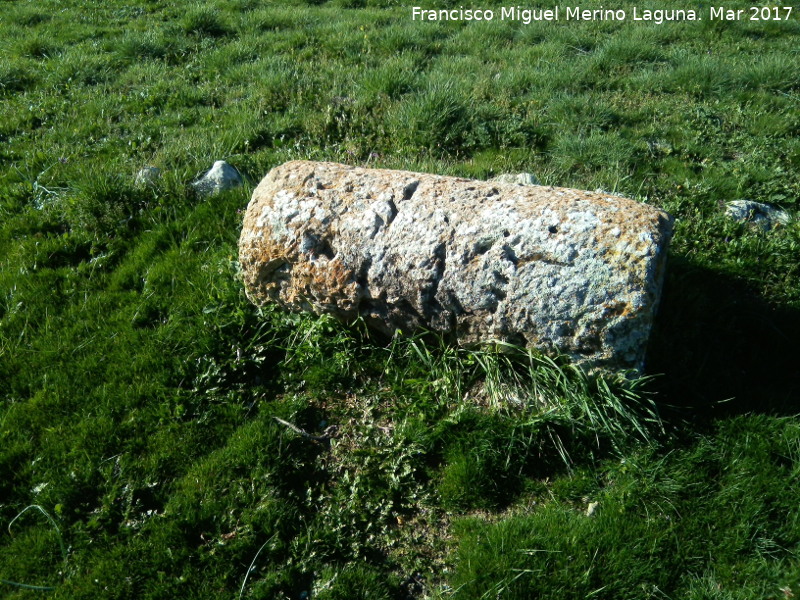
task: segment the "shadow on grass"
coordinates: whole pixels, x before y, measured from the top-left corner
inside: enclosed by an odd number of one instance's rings
[[[673,416],[694,420],[754,412],[787,415],[800,413],[800,370],[798,346],[800,339],[800,310],[771,305],[741,282],[733,278],[693,264],[685,258],[672,256],[668,267],[661,304],[650,342],[647,365],[648,373],[661,373],[654,386],[665,403],[672,407]]]

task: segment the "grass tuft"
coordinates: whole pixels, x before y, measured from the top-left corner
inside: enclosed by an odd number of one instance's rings
[[[55,532],[64,565],[66,566],[68,556],[61,532],[53,517],[42,507],[38,505],[29,505],[17,514],[9,523],[7,527],[9,534],[12,535],[12,527],[24,514],[30,510],[36,510],[44,516]],[[21,589],[37,591],[53,591],[57,588],[53,586],[35,585],[11,581],[0,578],[0,584],[9,586]],[[60,572],[63,573],[63,566]]]
[[[190,9],[183,18],[181,22],[184,32],[200,37],[221,38],[231,33],[230,27],[226,21],[214,7],[206,6],[197,6]]]

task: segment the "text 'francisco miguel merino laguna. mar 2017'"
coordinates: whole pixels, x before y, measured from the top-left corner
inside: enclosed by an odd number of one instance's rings
[[[584,21],[631,21],[659,24],[678,21],[700,21],[706,19],[717,21],[786,21],[792,16],[792,6],[755,6],[733,9],[721,6],[709,6],[704,9],[645,9],[634,7],[630,10],[598,8],[588,9],[578,6],[557,6],[535,9],[518,6],[498,7],[494,9],[460,7],[450,9],[427,9],[419,7],[412,7],[411,17],[415,21],[516,21],[527,25],[533,22]]]

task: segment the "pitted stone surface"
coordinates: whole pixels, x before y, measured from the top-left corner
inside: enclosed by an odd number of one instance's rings
[[[289,309],[328,313],[347,321],[362,317],[368,325],[387,334],[427,329],[440,331],[463,343],[500,340],[569,354],[577,363],[613,369],[640,369],[660,291],[666,248],[672,229],[672,217],[652,207],[612,195],[558,188],[497,183],[401,171],[358,168],[332,163],[293,161],[275,168],[261,181],[249,203],[238,247],[247,295],[255,303],[277,302]]]

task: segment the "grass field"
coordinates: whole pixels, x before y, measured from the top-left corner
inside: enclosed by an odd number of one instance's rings
[[[397,2],[309,2],[114,0],[96,6],[69,0],[5,0],[0,11],[0,592],[3,598],[392,599],[429,598],[786,599],[800,594],[800,223],[764,230],[725,218],[724,202],[744,197],[777,206],[797,217],[800,197],[800,5],[788,20],[648,24],[610,21],[545,23],[419,23]],[[358,327],[248,304],[239,281],[236,242],[251,189],[270,168],[290,159],[311,159],[484,178],[504,172],[533,171],[545,184],[615,191],[665,209],[677,217],[661,309],[648,351],[648,377],[643,381],[590,380],[561,361],[527,353],[455,348],[420,339],[377,340]],[[187,185],[219,158],[232,163],[249,179],[244,188],[202,200]],[[340,435],[325,446],[302,438],[275,417],[317,434],[336,424]],[[146,164],[163,169],[156,187],[136,187],[133,176]]]

